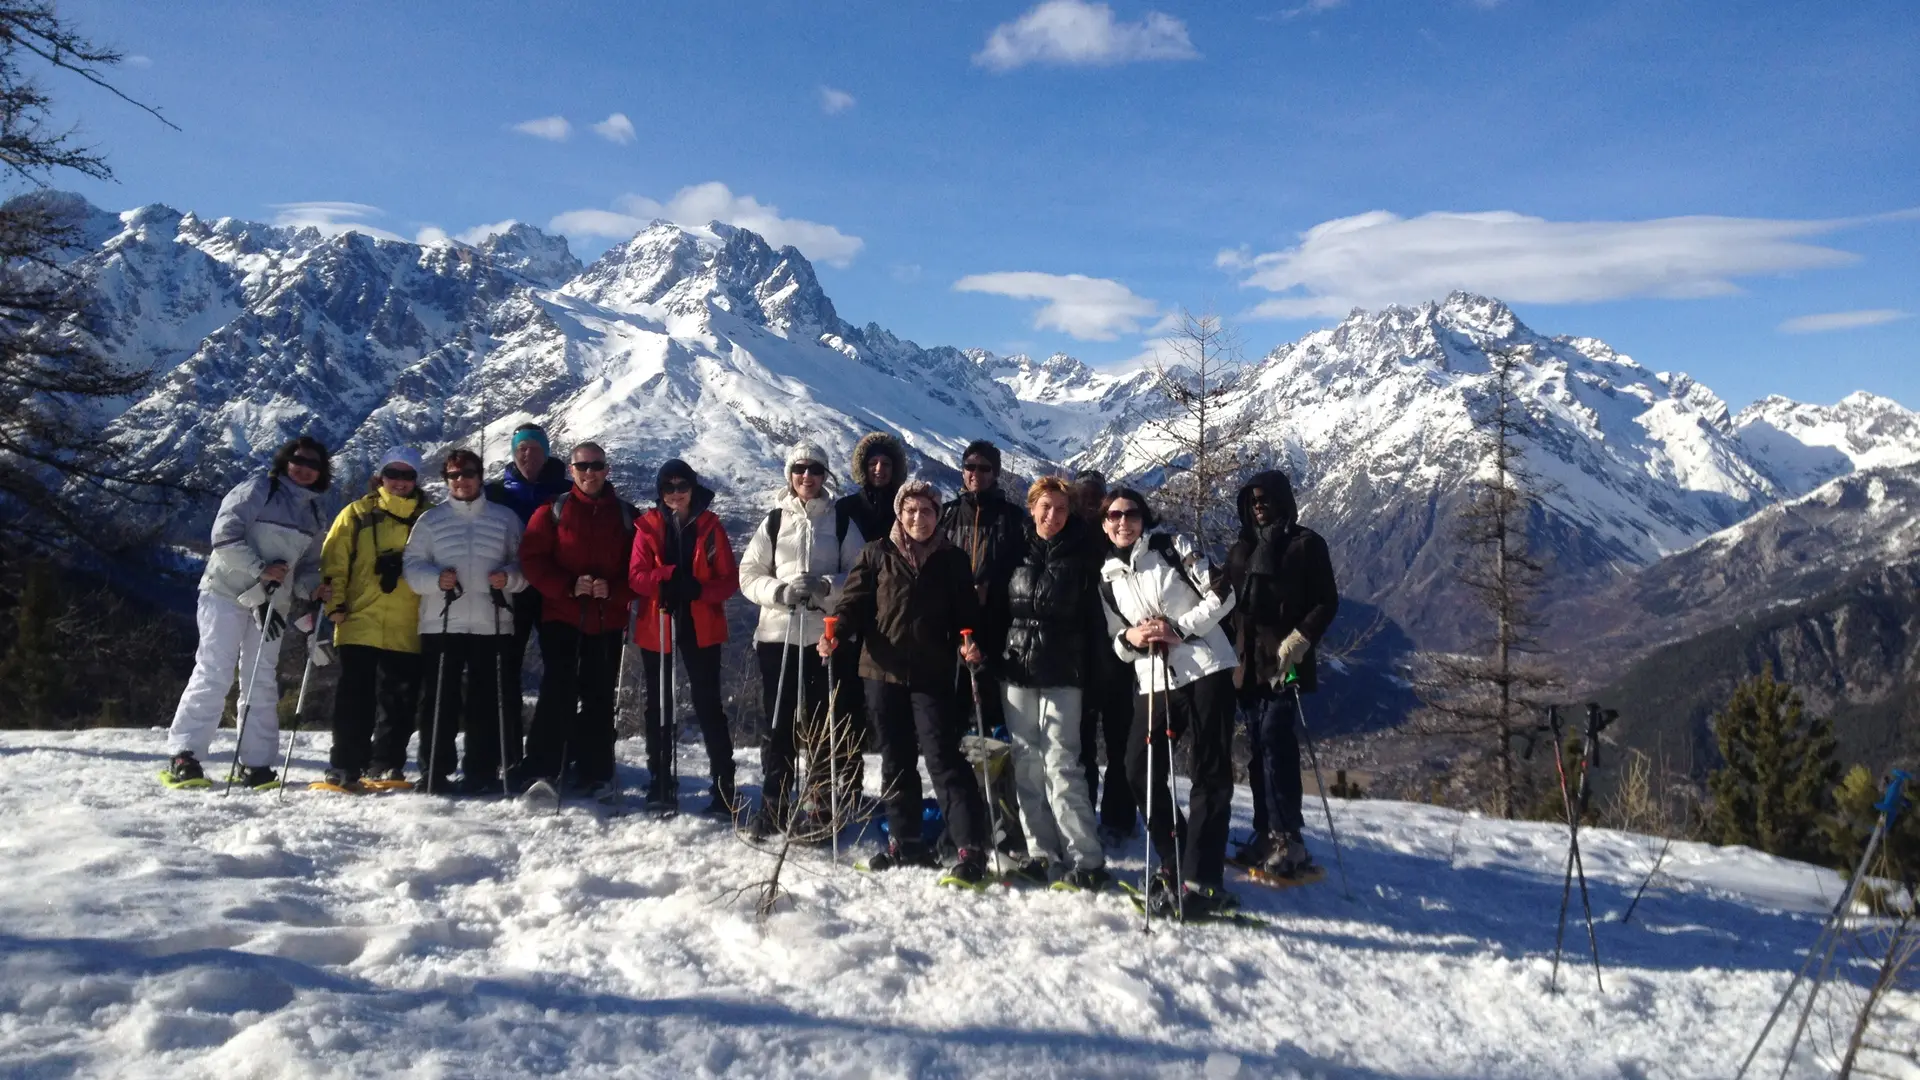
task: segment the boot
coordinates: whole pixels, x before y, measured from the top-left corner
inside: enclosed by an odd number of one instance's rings
[[[1276,835],[1273,839],[1272,849],[1264,862],[1258,865],[1264,873],[1281,878],[1297,877],[1313,868],[1314,862],[1304,843],[1302,835],[1296,831]]]
[[[205,780],[203,767],[190,751],[181,751],[170,759],[168,770],[169,777],[175,784]]]
[[[938,865],[929,851],[921,844],[901,844],[890,842],[887,849],[869,859],[867,865],[869,871],[883,871],[903,867],[934,868]]]
[[[735,816],[737,804],[733,778],[729,776],[715,776],[710,782],[710,801],[702,811],[703,815],[730,818]]]

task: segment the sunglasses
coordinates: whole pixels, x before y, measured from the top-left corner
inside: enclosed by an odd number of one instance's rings
[[[583,472],[597,472],[607,470],[608,466],[604,460],[596,461],[578,461],[570,463],[573,469]]]
[[[661,489],[663,493],[681,493],[690,492],[694,486],[693,482],[685,480],[668,481]]]
[[[790,475],[798,476],[803,474],[814,477],[825,477],[827,469],[823,466],[812,462],[793,466],[790,470]]]
[[[389,467],[382,470],[381,475],[383,479],[412,482],[417,480],[417,474],[414,470],[395,467]]]
[[[449,482],[465,479],[479,479],[482,475],[480,470],[469,468],[447,471],[443,473],[443,479]]]
[[[289,465],[298,466],[316,471],[324,470],[326,462],[309,457],[296,455],[289,458]]]
[[[1131,519],[1138,520],[1142,518],[1142,511],[1138,508],[1130,508],[1128,509],[1111,509],[1105,512],[1104,517],[1107,522],[1118,523]]]
[[[967,462],[962,465],[963,471],[970,473],[989,473],[998,471],[997,467],[988,463],[982,462]]]

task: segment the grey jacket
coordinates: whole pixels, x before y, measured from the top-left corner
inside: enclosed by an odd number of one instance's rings
[[[258,584],[261,572],[275,561],[289,565],[288,587],[274,590],[274,607],[285,612],[295,599],[306,599],[320,583],[320,552],[331,510],[324,495],[294,483],[290,478],[262,474],[240,483],[223,498],[212,528],[211,547],[199,589],[235,601]]]

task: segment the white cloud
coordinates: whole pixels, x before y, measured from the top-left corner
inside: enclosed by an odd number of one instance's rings
[[[696,227],[719,221],[755,232],[775,247],[794,246],[809,258],[838,267],[848,266],[865,244],[861,238],[844,233],[830,225],[780,216],[778,207],[761,203],[751,195],[736,195],[726,184],[713,181],[682,188],[666,204],[644,196],[629,194],[615,200],[615,210],[585,209],[564,212],[551,220],[550,230],[571,236],[627,239],[655,220],[666,220],[685,227]]]
[[[124,57],[123,62],[128,68],[141,69],[150,68],[153,64],[153,60],[148,56],[140,54],[131,54]]]
[[[552,141],[564,141],[570,136],[572,129],[571,123],[561,116],[556,115],[525,121],[511,126],[511,130],[524,134]]]
[[[1307,2],[1296,7],[1284,10],[1281,14],[1282,19],[1291,19],[1306,15],[1316,15],[1344,6],[1347,0],[1307,0]]]
[[[1816,314],[1796,317],[1783,321],[1778,328],[1782,332],[1796,334],[1826,332],[1859,328],[1885,324],[1911,317],[1910,313],[1894,309],[1870,309],[1852,311]]]
[[[975,64],[1000,72],[1035,63],[1092,66],[1156,60],[1190,60],[1200,58],[1189,38],[1185,22],[1163,13],[1150,11],[1141,22],[1118,22],[1110,5],[1083,0],[1045,0],[1019,18],[995,27],[982,50],[973,57]]]
[[[956,291],[984,293],[1022,299],[1047,301],[1034,315],[1034,328],[1059,330],[1079,340],[1109,341],[1124,333],[1139,333],[1141,322],[1159,314],[1158,303],[1135,295],[1120,282],[1076,274],[1058,275],[1036,272],[1000,272],[966,276],[952,286]]]
[[[393,232],[368,224],[361,219],[385,215],[380,208],[367,204],[338,201],[309,201],[273,205],[276,214],[272,223],[278,226],[301,228],[312,227],[328,237],[355,231],[379,239],[405,242],[404,238]]]
[[[1244,249],[1220,252],[1215,264],[1243,274],[1244,283],[1283,295],[1256,305],[1250,317],[1300,318],[1344,315],[1350,308],[1425,301],[1459,288],[1524,303],[1578,303],[1641,297],[1684,299],[1738,294],[1737,278],[1831,267],[1855,262],[1857,255],[1805,241],[1874,218],[1805,221],[1697,216],[1631,221],[1556,222],[1506,211],[1475,213],[1434,212],[1407,220],[1384,210],[1324,222],[1305,232],[1294,247],[1255,256]],[[1902,211],[1879,220],[1909,217]]]
[[[453,239],[463,244],[477,245],[485,241],[488,237],[506,232],[519,222],[515,219],[509,218],[495,223],[478,225],[453,235]]]
[[[902,283],[913,283],[919,281],[923,275],[923,267],[917,263],[895,263],[889,269],[889,275],[894,281]]]
[[[851,93],[831,87],[822,85],[819,89],[822,110],[829,115],[837,114],[853,107],[856,103],[856,98]]]
[[[450,244],[453,240],[446,231],[436,226],[429,225],[418,229],[414,238],[414,243],[424,246],[429,246],[437,244]]]
[[[634,126],[627,116],[622,113],[616,112],[609,115],[605,120],[592,125],[594,131],[608,141],[623,145],[633,143],[637,136]]]

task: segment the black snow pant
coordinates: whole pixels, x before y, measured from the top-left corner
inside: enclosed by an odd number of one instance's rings
[[[422,634],[422,665],[427,690],[422,694],[419,728],[422,733],[421,775],[433,774],[435,790],[457,765],[468,779],[495,778],[500,768],[503,742],[500,703],[503,691],[509,703],[517,699],[517,672],[510,684],[502,657],[511,646],[512,637],[486,634]],[[519,759],[520,718],[509,705],[504,742],[509,766]],[[455,735],[465,732],[464,755],[456,760]],[[426,744],[436,730],[435,746],[429,750]]]
[[[549,620],[540,627],[541,654],[544,669],[539,696],[526,746],[525,773],[532,777],[559,778],[568,764],[575,766],[577,781],[585,786],[614,780],[614,707],[623,629],[583,635],[575,625]]]
[[[356,774],[404,769],[421,687],[421,656],[416,654],[359,645],[341,645],[336,651],[341,664],[333,711],[333,742],[328,764],[333,768]]]
[[[885,807],[890,836],[904,845],[922,841],[922,786],[917,759],[924,756],[950,841],[963,853],[972,852],[984,857],[987,846],[987,814],[976,774],[961,749],[961,738],[968,728],[966,719],[953,695],[870,679],[863,688],[879,742]]]
[[[1251,753],[1249,769],[1253,811],[1253,830],[1257,836],[1272,830],[1297,833],[1304,829],[1303,802],[1304,792],[1300,745],[1296,730],[1296,702],[1290,691],[1265,690],[1241,702],[1246,719]]]
[[[864,788],[865,754],[869,747],[877,744],[877,736],[866,701],[865,682],[857,670],[862,644],[859,637],[843,637],[828,663],[832,679],[830,688],[835,701],[837,730],[841,748],[838,775],[843,806],[849,805],[848,800],[859,796]]]
[[[700,647],[682,647],[669,654],[663,688],[661,653],[640,649],[645,683],[645,724],[649,774],[655,784],[678,779],[677,763],[674,755],[675,735],[665,721],[676,718],[682,688],[671,667],[672,657],[677,654],[686,677],[687,691],[706,749],[713,794],[730,805],[734,798],[734,768],[733,746],[720,690],[722,644]],[[679,642],[695,641],[691,627],[683,624],[674,635]]]
[[[542,623],[543,597],[536,589],[528,587],[510,597],[513,621],[513,639],[505,658],[507,668],[512,674],[512,685],[515,689],[512,704],[516,718],[522,711],[522,673],[528,641]]]
[[[777,819],[784,819],[788,811],[798,748],[803,742],[815,739],[817,726],[825,715],[826,689],[826,665],[812,646],[787,648],[779,643],[756,642],[755,650],[761,674],[763,710],[759,729],[763,769],[762,808]],[[805,730],[796,732],[796,693],[804,689],[806,705]],[[810,774],[808,788],[815,788],[814,780],[824,778],[824,760],[808,762]],[[783,680],[782,652],[786,653]]]
[[[1133,724],[1135,688],[1132,664],[1112,655],[1110,648],[1094,659],[1095,678],[1084,694],[1081,727],[1082,764],[1086,772],[1089,796],[1097,805],[1100,828],[1123,837],[1133,833],[1139,809],[1126,775],[1126,750]],[[1099,743],[1104,741],[1106,760],[1103,785],[1099,761]]]
[[[1178,865],[1181,879],[1217,887],[1223,885],[1225,851],[1229,833],[1233,787],[1232,742],[1235,700],[1231,671],[1221,671],[1169,691],[1159,688],[1151,695],[1153,718],[1151,736],[1153,784],[1147,784],[1149,733],[1149,694],[1137,695],[1134,727],[1129,739],[1127,770],[1133,790],[1148,793],[1148,831],[1161,866],[1167,870],[1175,866],[1175,809],[1169,787],[1170,753],[1169,736],[1187,739],[1191,760],[1186,834],[1180,838]]]

